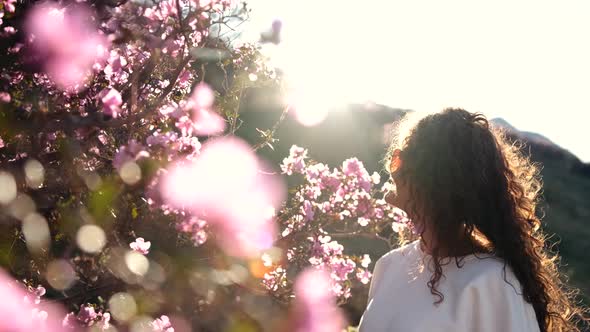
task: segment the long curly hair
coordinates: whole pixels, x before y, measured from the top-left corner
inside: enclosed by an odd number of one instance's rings
[[[434,268],[428,287],[438,303],[444,301],[444,295],[436,289],[443,274],[441,259],[453,256],[458,266],[463,255],[452,250],[460,243],[465,243],[468,253],[491,253],[500,258],[511,268],[521,285],[524,299],[533,306],[541,331],[580,331],[580,323],[587,323],[587,311],[576,302],[577,292],[567,286],[567,280],[558,272],[559,256],[548,247],[546,235],[542,231],[537,206],[542,187],[539,175],[539,167],[521,153],[522,146],[508,141],[502,131],[491,126],[484,115],[459,109],[446,109],[439,113],[431,114],[414,121],[401,121],[389,152],[397,150],[401,165],[391,176],[395,182],[402,182],[407,189],[409,198],[404,209],[419,231],[424,245],[425,238],[431,238],[429,246]],[[426,229],[430,233],[428,237],[423,236]]]

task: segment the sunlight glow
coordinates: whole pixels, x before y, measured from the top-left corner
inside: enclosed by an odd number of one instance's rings
[[[586,98],[590,87],[590,45],[587,41],[590,28],[590,1],[570,0],[557,2],[526,0],[517,2],[505,0],[486,2],[467,0],[438,1],[434,0],[399,1],[371,0],[349,4],[334,0],[315,1],[253,0],[248,2],[253,9],[251,26],[242,39],[253,40],[277,18],[283,21],[282,44],[265,46],[264,51],[272,57],[273,63],[284,70],[290,85],[304,95],[313,95],[302,104],[335,105],[369,100],[394,107],[430,112],[453,106],[486,113],[490,117],[502,117],[519,129],[538,132],[575,153],[583,160],[590,161],[590,151],[581,137],[590,121],[590,98]]]

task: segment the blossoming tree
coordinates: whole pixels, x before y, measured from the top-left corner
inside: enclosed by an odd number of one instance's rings
[[[305,148],[293,146],[281,165],[272,165],[257,156],[257,150],[272,147],[273,133],[290,108],[273,128],[260,128],[260,142],[252,146],[235,134],[240,125],[240,97],[249,87],[262,84],[280,86],[280,76],[265,64],[256,44],[235,45],[222,36],[248,14],[247,6],[227,0],[99,1],[70,1],[26,3],[4,0],[1,5],[0,130],[0,294],[5,295],[0,314],[0,330],[20,331],[41,330],[220,331],[263,330],[340,331],[348,322],[339,307],[349,301],[353,290],[366,288],[370,280],[371,256],[348,251],[337,239],[364,236],[391,242],[407,220],[379,198],[382,184],[378,174],[370,175],[358,159],[347,159],[336,169],[309,159]],[[262,41],[278,42],[278,31],[273,32]],[[287,189],[285,177],[294,177],[295,186]]]

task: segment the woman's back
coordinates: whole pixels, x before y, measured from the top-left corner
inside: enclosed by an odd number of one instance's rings
[[[517,331],[540,331],[533,307],[523,299],[520,284],[509,267],[504,268],[504,262],[488,254],[468,255],[459,260],[459,267],[454,258],[443,261],[443,275],[437,288],[445,299],[437,305],[428,285],[432,272],[431,256],[423,254],[418,240],[410,244],[392,251],[381,258],[376,265],[369,295],[369,303],[360,325],[360,332],[377,331],[500,331],[506,332]]]

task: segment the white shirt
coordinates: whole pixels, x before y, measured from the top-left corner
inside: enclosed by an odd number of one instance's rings
[[[433,304],[438,298],[431,294],[427,284],[432,274],[431,268],[425,268],[426,262],[432,267],[431,256],[423,254],[418,241],[394,250],[381,257],[376,264],[370,288],[368,306],[361,320],[359,328],[360,332],[400,331],[407,332],[429,331],[536,332],[539,328],[533,306],[524,300],[519,282],[509,267],[505,269],[506,278],[510,284],[504,280],[504,262],[490,254],[466,255],[458,268],[453,258],[443,267],[443,274],[437,288],[444,296],[443,302],[437,305]]]

